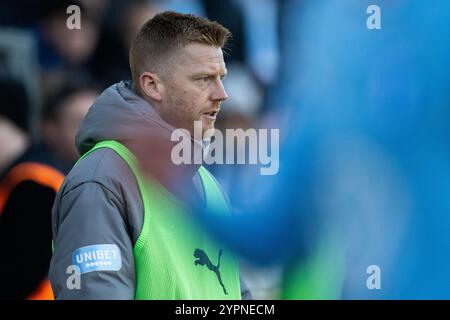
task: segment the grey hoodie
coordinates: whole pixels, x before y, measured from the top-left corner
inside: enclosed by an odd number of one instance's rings
[[[134,175],[122,158],[110,149],[102,148],[91,153],[74,166],[65,179],[57,195],[52,212],[52,228],[54,243],[54,252],[50,266],[50,279],[56,299],[133,299],[135,294],[135,270],[133,248],[142,228],[144,212],[139,190]],[[162,163],[164,159],[158,159],[158,141],[169,142],[173,127],[162,120],[151,106],[134,92],[131,82],[120,82],[106,89],[95,101],[81,125],[76,137],[76,145],[80,154],[84,154],[98,142],[105,140],[114,140],[119,141],[139,156],[159,160],[155,163]],[[197,170],[192,171],[192,182],[200,200],[204,200],[203,190]],[[97,260],[89,260],[100,265],[86,266],[82,261],[86,254],[97,254]],[[241,290],[243,299],[250,299],[252,295],[241,280]],[[102,266],[103,255],[111,255],[112,266]],[[144,135],[153,137],[142,149]],[[155,171],[161,171],[157,165]],[[73,265],[78,267],[74,272]],[[77,271],[82,274],[77,277]]]

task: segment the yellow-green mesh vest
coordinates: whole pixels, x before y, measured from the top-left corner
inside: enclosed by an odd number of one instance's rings
[[[140,191],[144,209],[144,220],[142,229],[134,247],[134,253],[136,273],[136,284],[135,299],[241,299],[238,264],[237,260],[226,248],[219,246],[208,236],[206,231],[198,227],[185,210],[179,200],[158,183],[145,178],[139,171],[134,155],[123,145],[115,141],[103,141],[96,144],[84,157],[93,151],[100,148],[109,148],[115,151],[128,165],[136,178]],[[229,213],[227,204],[217,184],[211,175],[204,167],[200,167],[199,172],[205,194],[207,206],[213,208],[218,212]],[[219,253],[221,253],[219,266]]]

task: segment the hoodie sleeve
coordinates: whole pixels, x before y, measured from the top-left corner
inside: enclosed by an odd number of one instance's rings
[[[127,224],[121,213],[125,211],[124,205],[111,190],[98,182],[86,182],[71,190],[55,202],[54,210],[58,217],[57,229],[54,235],[54,251],[50,268],[50,278],[56,299],[133,299],[135,290],[135,270],[133,254],[133,244]]]
[[[135,291],[135,270],[133,248],[142,228],[143,220],[143,206],[136,180],[128,166],[114,151],[107,149],[99,149],[90,154],[76,165],[67,176],[56,197],[52,212],[52,228],[54,249],[50,267],[50,278],[56,299],[133,299]]]

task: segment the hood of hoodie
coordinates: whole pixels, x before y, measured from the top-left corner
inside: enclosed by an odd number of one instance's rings
[[[135,93],[133,86],[131,81],[122,81],[107,88],[102,94],[98,96],[81,124],[75,139],[76,146],[81,155],[90,150],[97,142],[107,140],[116,140],[127,146],[147,131],[154,130],[163,135],[168,135],[169,139],[172,132],[175,128],[161,119],[152,106],[146,101]]]
[[[151,174],[156,176],[162,172],[170,172],[170,176],[182,174],[188,174],[192,177],[198,170],[199,165],[174,165],[170,157],[172,148],[175,144],[171,139],[172,132],[176,129],[162,119],[148,102],[134,92],[132,81],[122,81],[111,86],[98,96],[81,124],[75,139],[76,146],[81,155],[87,152],[98,142],[106,140],[115,140],[125,145],[136,157],[142,166]]]

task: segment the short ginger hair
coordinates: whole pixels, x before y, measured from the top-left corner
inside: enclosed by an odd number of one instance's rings
[[[182,14],[170,11],[166,11],[156,15],[141,26],[132,41],[129,56],[129,60],[133,83],[139,88],[139,78],[142,73],[146,71],[157,73],[164,70],[165,63],[173,52],[191,43],[198,43],[223,48],[231,36],[230,31],[219,23],[200,17],[195,16],[191,14]]]

